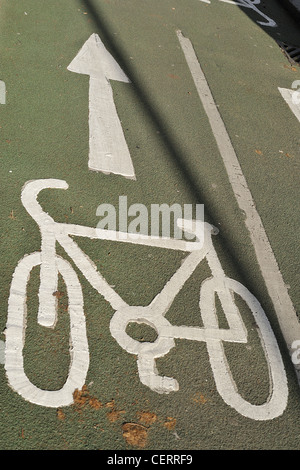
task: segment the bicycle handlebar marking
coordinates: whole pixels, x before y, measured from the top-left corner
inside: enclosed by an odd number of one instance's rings
[[[224,401],[242,415],[257,420],[273,419],[283,413],[287,403],[288,391],[285,370],[275,336],[262,308],[256,298],[240,283],[226,277],[212,242],[212,226],[204,221],[204,243],[200,243],[164,238],[134,240],[118,236],[118,232],[109,233],[82,226],[55,222],[50,215],[44,212],[36,199],[40,191],[47,188],[68,189],[66,181],[50,179],[30,181],[23,187],[21,199],[25,208],[39,226],[42,240],[41,251],[30,254],[21,259],[14,272],[10,291],[6,332],[5,368],[10,386],[25,399],[38,405],[50,407],[66,406],[72,403],[74,390],[84,385],[89,365],[89,353],[85,322],[81,285],[72,266],[56,254],[54,245],[58,242],[92,286],[102,295],[115,311],[110,323],[110,332],[119,345],[129,353],[137,355],[137,366],[141,383],[158,393],[177,392],[179,385],[175,378],[158,375],[156,359],[166,355],[174,347],[176,338],[205,342],[217,388]],[[181,250],[188,253],[182,264],[148,306],[129,306],[107,282],[89,257],[84,253],[70,236],[74,233],[81,236],[156,247]],[[53,289],[56,290],[58,272],[62,275],[66,285],[69,299],[71,357],[68,379],[59,391],[40,390],[30,382],[24,371],[23,354],[26,325],[26,287],[33,267],[40,265],[39,313],[38,322],[45,326],[54,328],[56,323],[56,306],[53,302]],[[247,332],[240,313],[235,303],[234,292],[245,300],[259,327],[261,340],[270,372],[270,396],[263,405],[253,405],[240,396],[229,368],[223,347],[223,341],[247,343]],[[199,307],[204,327],[174,326],[164,317],[178,293],[204,258],[208,264],[212,275],[200,285]],[[141,343],[127,335],[126,328],[129,322],[146,323],[155,329],[158,336],[153,343]],[[229,327],[225,330],[219,327],[215,306],[215,293],[219,296]]]

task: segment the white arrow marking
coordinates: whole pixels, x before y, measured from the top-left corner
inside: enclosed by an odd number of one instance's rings
[[[291,110],[300,122],[300,95],[299,91],[283,88],[278,88],[279,91]]]
[[[82,74],[86,74],[90,76],[89,88],[89,157],[88,166],[92,170],[123,175],[128,178],[135,179],[135,174],[130,154],[116,109],[113,97],[113,92],[109,80],[123,81],[129,83],[130,81],[118,64],[105,47],[97,34],[92,34],[67,68],[70,71]]]
[[[4,341],[1,340],[0,343],[0,364],[4,364],[5,362],[5,345]]]

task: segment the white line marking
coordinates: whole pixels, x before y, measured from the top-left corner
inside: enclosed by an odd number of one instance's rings
[[[278,86],[278,89],[284,99],[288,105],[291,110],[299,121],[300,123],[300,101],[299,99],[295,99],[296,96],[299,92],[290,89],[280,88]]]
[[[97,34],[92,34],[67,68],[70,71],[82,74],[86,74],[90,76],[89,88],[89,160],[88,165],[91,170],[122,175],[131,179],[136,179],[134,170],[131,158],[114,102],[113,93],[109,80],[114,80],[130,83],[128,78],[112,56],[106,49],[102,42]]]
[[[4,364],[5,362],[5,343],[4,341],[0,341],[0,364]]]
[[[6,104],[6,86],[4,81],[0,81],[0,104]]]
[[[230,181],[235,197],[240,208],[245,214],[245,223],[250,235],[256,255],[269,295],[273,302],[280,326],[290,353],[292,356],[293,351],[291,347],[294,341],[300,339],[300,325],[293,305],[289,296],[275,257],[271,247],[260,217],[256,209],[255,204],[225,126],[215,103],[209,87],[192,45],[189,39],[184,37],[179,30],[177,35],[183,51],[201,101],[207,115]],[[300,383],[300,368],[295,365],[296,371]]]

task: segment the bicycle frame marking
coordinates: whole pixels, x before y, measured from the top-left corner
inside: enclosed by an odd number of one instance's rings
[[[204,243],[149,237],[137,240],[124,237],[124,233],[100,230],[82,226],[55,222],[41,207],[37,201],[38,192],[46,188],[68,189],[65,181],[51,179],[27,182],[22,191],[22,204],[39,226],[42,238],[41,251],[30,254],[21,259],[14,273],[10,292],[6,333],[5,367],[9,383],[14,390],[27,400],[38,405],[52,407],[69,406],[73,401],[73,392],[84,385],[89,365],[89,354],[81,286],[73,267],[55,253],[55,241],[59,243],[92,286],[102,295],[115,311],[110,323],[110,332],[121,347],[131,354],[137,355],[137,363],[140,381],[154,392],[167,393],[178,391],[179,386],[176,379],[159,375],[155,363],[156,359],[165,355],[175,346],[175,339],[186,339],[205,342],[218,391],[226,403],[244,416],[257,420],[273,419],[283,413],[287,403],[288,392],[286,376],[279,348],[269,323],[257,299],[240,283],[226,277],[211,240],[212,226],[205,222],[194,222],[204,224]],[[71,235],[102,239],[184,251],[188,253],[182,264],[148,306],[129,306],[107,282],[90,259],[78,246]],[[26,323],[26,288],[32,267],[41,265],[38,322],[45,326],[54,328],[56,323],[56,306],[52,295],[57,286],[58,271],[66,283],[69,299],[71,356],[69,375],[62,389],[55,391],[41,390],[34,386],[27,377],[24,370],[23,357]],[[242,297],[251,310],[261,333],[262,343],[270,371],[270,396],[263,405],[252,405],[238,394],[223,348],[223,341],[247,343],[247,333],[239,311],[234,301],[233,292]],[[212,276],[201,284],[199,305],[204,327],[174,326],[164,317],[178,293],[203,259],[208,261]],[[129,322],[147,323],[157,331],[158,337],[153,343],[141,343],[128,336],[125,330]],[[228,329],[219,328],[215,307],[215,296],[217,292],[229,325]],[[184,220],[179,221],[184,228]]]

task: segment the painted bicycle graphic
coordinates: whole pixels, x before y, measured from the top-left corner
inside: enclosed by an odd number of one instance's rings
[[[259,5],[261,5],[261,0],[219,0],[222,2],[241,7],[247,8],[252,10],[264,19],[266,21],[257,21],[257,23],[263,26],[272,27],[276,27],[277,25],[275,21],[271,18],[269,17],[258,8]],[[211,3],[211,0],[199,0],[205,3]]]
[[[224,401],[242,415],[257,420],[271,419],[282,414],[286,407],[288,394],[287,381],[281,354],[274,334],[264,311],[255,296],[242,284],[226,276],[212,242],[214,227],[206,222],[196,220],[189,233],[200,234],[198,223],[202,225],[205,240],[188,241],[171,238],[146,236],[137,240],[127,237],[121,232],[56,222],[48,213],[44,212],[37,199],[40,191],[51,189],[68,189],[66,181],[55,179],[28,181],[23,188],[21,198],[23,206],[38,225],[41,233],[41,250],[24,256],[19,262],[14,272],[10,290],[6,334],[5,369],[10,386],[27,401],[46,407],[60,407],[72,404],[74,389],[81,389],[85,382],[89,366],[89,353],[82,288],[76,273],[71,264],[56,253],[56,243],[60,245],[90,284],[111,306],[114,312],[110,322],[110,334],[124,350],[137,356],[137,367],[141,383],[157,393],[167,393],[176,392],[180,385],[175,377],[161,376],[157,370],[156,359],[166,355],[175,345],[175,339],[205,342],[217,390]],[[110,240],[115,243],[130,243],[179,251],[187,253],[182,264],[148,306],[128,305],[108,283],[91,259],[86,255],[71,236],[84,237],[101,240]],[[57,312],[56,300],[52,293],[57,289],[58,273],[62,276],[68,292],[68,310],[70,318],[70,365],[67,380],[60,390],[42,390],[29,381],[24,370],[23,348],[25,343],[27,310],[26,305],[26,290],[32,269],[40,265],[40,278],[38,323],[46,327],[55,327]],[[251,404],[240,395],[230,370],[223,347],[224,342],[242,343],[247,344],[247,331],[240,312],[236,304],[234,294],[243,299],[252,313],[258,328],[261,343],[269,369],[270,394],[265,403],[260,405]],[[199,310],[204,327],[174,326],[167,320],[166,315],[177,294],[203,260],[207,261],[212,275],[199,286]],[[156,330],[158,336],[154,342],[140,342],[130,337],[125,330],[130,322],[146,323]],[[215,293],[219,297],[229,328],[223,329],[219,327],[215,304]],[[180,219],[176,222],[185,228],[184,220]]]

